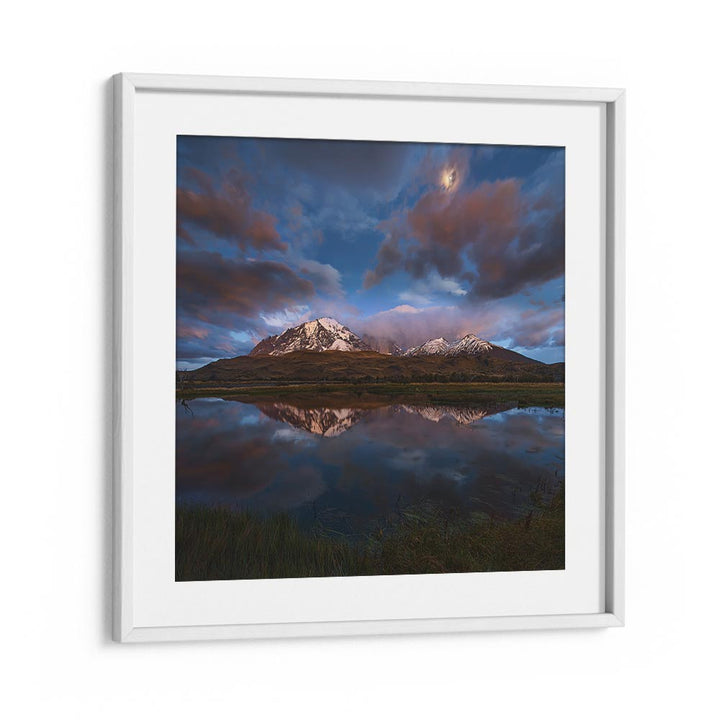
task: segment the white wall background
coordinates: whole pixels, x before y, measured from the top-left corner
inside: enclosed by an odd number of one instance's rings
[[[445,717],[472,715],[514,717],[707,716],[715,702],[718,578],[718,334],[718,167],[717,23],[709,3],[547,2],[313,2],[259,3],[126,0],[113,3],[71,1],[10,4],[3,9],[0,186],[2,252],[0,287],[2,324],[0,436],[2,440],[0,535],[2,685],[0,704],[7,717],[120,718],[238,716]],[[615,86],[628,87],[629,392],[628,397],[628,625],[620,630],[310,641],[117,647],[108,641],[108,544],[109,128],[109,76],[119,71]]]

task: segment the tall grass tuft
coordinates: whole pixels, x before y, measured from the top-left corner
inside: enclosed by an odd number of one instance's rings
[[[353,543],[341,536],[329,537],[303,530],[287,514],[264,518],[248,512],[221,508],[178,506],[176,513],[176,581],[340,576],[488,572],[564,569],[565,560],[565,522],[564,491],[562,487],[548,503],[539,505],[522,518],[513,521],[488,519],[485,515],[478,514],[465,518],[454,517],[430,504],[424,504],[402,511],[398,521],[389,528],[375,532],[360,542]]]

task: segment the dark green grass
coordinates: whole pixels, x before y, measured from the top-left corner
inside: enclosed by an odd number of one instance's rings
[[[547,504],[539,505],[518,521],[497,521],[478,514],[464,519],[455,518],[427,504],[402,511],[396,524],[353,544],[343,536],[331,536],[320,529],[306,533],[287,515],[279,515],[265,519],[249,513],[220,508],[178,507],[176,515],[176,581],[342,576],[520,571],[563,569],[565,560],[564,493],[562,489]]]
[[[275,400],[295,404],[300,407],[308,404],[344,407],[378,407],[396,402],[457,404],[480,403],[515,403],[520,407],[564,407],[565,397],[564,383],[527,383],[473,382],[449,383],[373,383],[364,385],[349,383],[297,383],[282,385],[261,385],[235,386],[209,383],[205,385],[188,386],[178,390],[178,397],[186,399],[205,397],[223,397],[247,402]]]

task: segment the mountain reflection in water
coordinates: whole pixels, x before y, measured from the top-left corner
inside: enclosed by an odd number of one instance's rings
[[[303,429],[311,433],[327,437],[334,437],[343,433],[357,423],[369,411],[353,408],[300,408],[284,403],[277,402],[273,403],[258,403],[257,407],[269,418],[286,423],[294,427]]]
[[[324,437],[335,437],[345,432],[357,423],[371,411],[366,409],[352,408],[330,408],[326,407],[312,408],[302,408],[279,402],[257,404],[258,409],[269,418],[276,420]],[[472,423],[493,414],[516,407],[512,404],[479,407],[436,405],[402,405],[392,406],[393,411],[400,412],[415,413],[428,420],[435,422],[448,418],[463,425]]]
[[[190,401],[191,414],[178,404],[176,435],[176,493],[178,502],[234,506],[265,514],[286,512],[308,527],[321,521],[324,527],[348,534],[365,534],[402,507],[427,501],[459,513],[482,512],[494,517],[516,517],[527,511],[538,492],[548,495],[557,490],[564,477],[564,410],[536,408],[518,409],[508,404],[447,405],[424,403],[363,407],[299,406],[286,402],[261,401],[256,404],[207,398]]]

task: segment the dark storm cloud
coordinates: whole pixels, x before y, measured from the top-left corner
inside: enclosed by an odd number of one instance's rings
[[[234,242],[242,249],[253,248],[257,250],[270,249],[285,251],[287,244],[282,242],[276,228],[276,218],[269,213],[255,209],[253,203],[242,176],[238,171],[229,171],[221,181],[219,187],[215,187],[210,176],[194,167],[185,170],[183,178],[187,186],[177,188],[177,232],[179,237],[192,243],[187,225],[193,225],[203,229],[217,237]]]
[[[365,190],[380,194],[384,194],[396,188],[404,170],[408,154],[408,146],[401,143],[383,142],[371,142],[298,140],[278,141],[268,141],[267,150],[268,156],[285,163],[305,173],[320,177],[332,183],[336,183],[352,190]]]
[[[565,217],[563,208],[529,222],[521,227],[513,242],[504,244],[499,241],[493,245],[480,243],[469,248],[469,256],[474,260],[479,272],[474,280],[471,292],[478,298],[504,297],[529,287],[535,286],[564,274]]]
[[[181,255],[178,259],[177,275],[178,311],[184,316],[226,327],[234,327],[238,317],[256,319],[259,314],[283,309],[313,297],[315,293],[313,282],[300,276],[285,263],[268,260],[231,260],[217,253],[199,251]]]
[[[395,272],[404,271],[414,278],[420,279],[435,271],[443,277],[461,277],[471,285],[468,299],[487,299],[507,297],[525,288],[537,285],[564,274],[564,206],[548,194],[538,199],[522,192],[522,182],[515,178],[483,183],[472,189],[459,188],[456,192],[436,188],[424,193],[412,207],[379,225],[386,235],[378,250],[375,265],[364,275],[365,288],[373,287]]]

